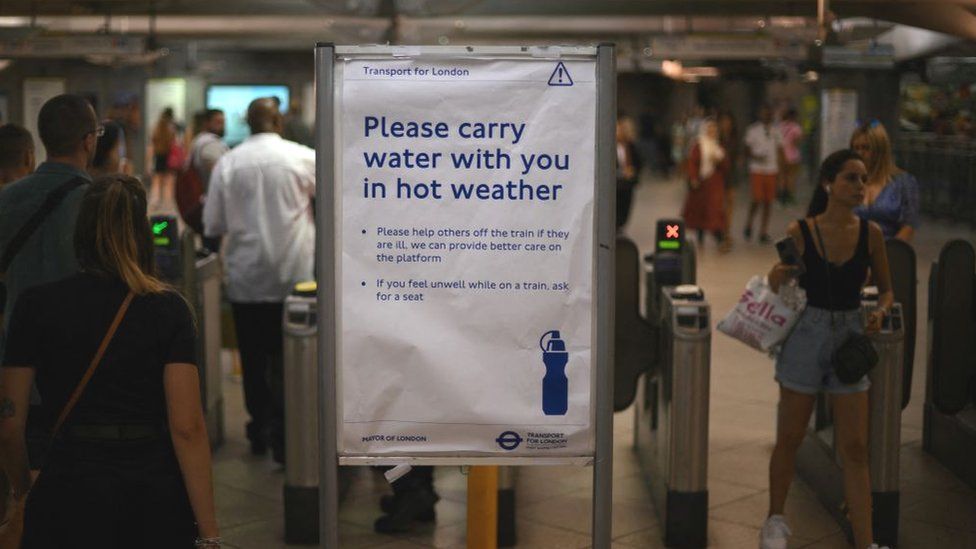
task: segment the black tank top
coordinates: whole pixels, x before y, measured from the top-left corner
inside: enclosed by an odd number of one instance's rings
[[[864,219],[860,220],[858,241],[854,255],[842,265],[828,264],[818,252],[814,243],[816,239],[805,220],[801,219],[799,223],[804,241],[803,259],[807,271],[799,277],[799,285],[806,290],[808,305],[823,309],[842,311],[856,310],[860,308],[860,292],[866,280],[870,260],[868,248],[868,224]],[[830,295],[828,295],[828,285],[827,272],[830,268]]]

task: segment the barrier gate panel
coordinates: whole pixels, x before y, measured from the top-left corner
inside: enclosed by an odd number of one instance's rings
[[[918,287],[916,254],[911,245],[898,239],[889,239],[886,243],[886,248],[891,276],[894,300],[901,304],[905,336],[904,343],[902,395],[901,408],[906,408],[910,401],[914,368],[914,362],[916,343],[917,309],[917,297]]]
[[[970,400],[969,384],[976,370],[973,358],[976,354],[976,339],[973,324],[974,283],[973,274],[976,267],[976,255],[971,244],[961,239],[947,243],[940,254],[938,266],[932,276],[935,277],[935,294],[930,308],[932,349],[930,378],[932,386],[931,400],[940,412],[954,414],[962,410]]]
[[[708,426],[710,380],[710,308],[700,289],[694,286],[661,289],[659,328],[659,367],[646,374],[639,386],[635,418],[635,444],[641,467],[649,481],[657,512],[661,519],[665,542],[670,547],[704,547],[707,542],[707,517],[708,499],[707,482]]]
[[[972,359],[976,351],[976,253],[968,241],[954,240],[945,245],[937,263],[933,264],[929,282],[929,337],[926,400],[923,410],[923,448],[937,458],[949,469],[972,487],[976,488],[976,464],[972,457],[976,452],[976,378],[976,362]]]
[[[653,327],[641,316],[639,309],[640,276],[639,263],[639,253],[635,244],[629,239],[618,237],[616,241],[615,336],[614,402],[616,411],[621,411],[630,406],[634,399],[639,376],[653,366],[656,353]]]

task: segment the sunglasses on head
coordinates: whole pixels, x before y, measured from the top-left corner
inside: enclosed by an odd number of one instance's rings
[[[867,127],[873,129],[881,125],[880,121],[876,119],[872,119],[864,121],[858,119],[856,122],[856,127],[859,128]]]
[[[94,129],[90,131],[85,133],[85,137],[86,136],[90,134],[94,134],[97,136],[95,137],[100,137],[104,136],[105,132],[105,127],[101,125],[99,125]]]

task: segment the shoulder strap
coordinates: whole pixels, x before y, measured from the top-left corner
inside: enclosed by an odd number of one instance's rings
[[[805,246],[809,246],[812,247],[814,252],[817,251],[813,245],[813,239],[809,229],[809,227],[805,219],[801,217],[798,222],[804,241]]]
[[[870,257],[869,227],[869,222],[862,218],[860,218],[858,244],[857,243],[858,248],[856,253],[860,254],[863,253],[864,257]]]
[[[824,242],[816,220],[815,215],[812,219],[821,250],[825,268],[826,275],[828,307],[830,308],[831,327],[833,330],[834,324],[834,313],[831,286],[831,278],[830,274],[831,268],[831,264],[829,260]]]
[[[30,217],[9,242],[0,259],[0,274],[5,273],[14,258],[41,224],[72,190],[88,182],[85,178],[78,176],[63,183],[48,193],[43,203],[34,214]]]
[[[84,374],[65,405],[56,423],[52,434],[52,438],[56,437],[68,416],[76,404],[101,361],[109,344],[113,338],[134,296],[133,292],[129,291],[119,308],[114,319],[104,337],[88,368]]]

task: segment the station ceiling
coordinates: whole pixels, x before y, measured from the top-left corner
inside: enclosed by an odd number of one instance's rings
[[[314,40],[341,43],[510,43],[515,42],[556,43],[610,41],[631,45],[638,52],[657,37],[717,34],[727,35],[757,33],[785,42],[811,43],[817,35],[817,0],[0,0],[0,40],[23,38],[32,28],[47,34],[72,34],[153,35],[161,41],[207,41],[232,47],[254,49],[307,48]],[[869,40],[890,30],[893,24],[909,25],[976,43],[976,0],[822,0],[841,21],[859,21],[842,27],[844,41]]]
[[[396,15],[419,17],[466,16],[547,16],[552,17],[622,15],[706,15],[811,16],[816,14],[818,0],[498,0],[163,0],[0,0],[0,15],[146,15],[152,13],[167,15],[346,15],[370,17],[390,17]],[[976,13],[976,0],[826,0],[829,8],[842,16],[882,17],[893,12],[921,12],[927,10]]]

